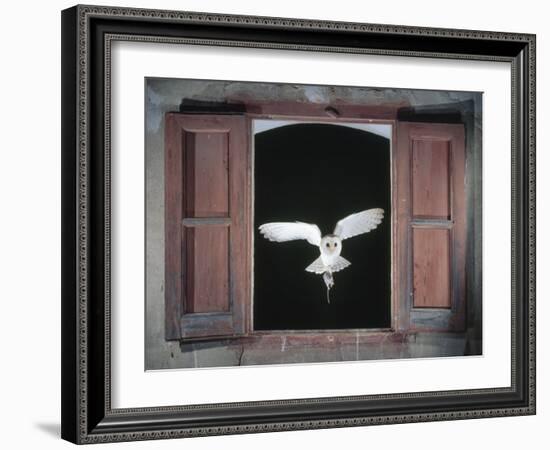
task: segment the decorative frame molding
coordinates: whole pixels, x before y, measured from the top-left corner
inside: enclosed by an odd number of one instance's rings
[[[76,443],[90,443],[353,426],[535,414],[535,35],[524,34],[310,20],[91,6],[75,6],[62,13],[62,259],[62,437]],[[116,40],[349,53],[354,53],[510,62],[512,69],[512,381],[510,388],[503,388],[235,403],[128,409],[111,409],[110,387],[110,91],[111,43]]]

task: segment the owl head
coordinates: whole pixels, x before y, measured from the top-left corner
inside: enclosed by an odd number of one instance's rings
[[[341,249],[342,245],[342,241],[341,238],[335,235],[326,235],[321,239],[320,248],[322,253],[330,255],[336,254],[336,255],[340,254]]]

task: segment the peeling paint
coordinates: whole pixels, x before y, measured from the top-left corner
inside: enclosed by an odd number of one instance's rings
[[[194,350],[193,352],[192,350],[194,365],[195,369],[196,368],[200,367],[198,361],[198,352]]]
[[[146,123],[147,131],[155,133],[158,132],[162,121],[163,114],[161,105],[162,103],[162,97],[153,90],[149,84],[147,90],[147,102],[146,109],[147,109],[146,116]]]
[[[323,87],[315,86],[305,86],[302,91],[307,100],[313,103],[328,103],[328,97]]]

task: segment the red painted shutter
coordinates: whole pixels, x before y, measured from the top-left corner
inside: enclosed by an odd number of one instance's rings
[[[397,270],[396,293],[398,300],[397,322],[400,329],[436,330],[464,330],[466,298],[465,280],[466,222],[465,162],[465,148],[464,127],[460,124],[435,124],[398,122],[396,153],[396,205],[397,211],[396,258]]]
[[[243,116],[221,115],[191,115],[171,113],[166,115],[165,139],[165,287],[166,339],[197,338],[242,335],[246,329],[247,313],[246,303],[249,290],[249,247],[247,238],[249,223],[249,134],[247,121]]]

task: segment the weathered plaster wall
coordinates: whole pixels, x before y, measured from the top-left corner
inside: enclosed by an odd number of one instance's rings
[[[145,360],[147,369],[163,369],[187,367],[229,366],[242,364],[289,363],[420,357],[453,356],[481,353],[481,298],[477,297],[481,280],[481,108],[481,93],[319,86],[289,85],[191,80],[147,79],[145,95],[146,117],[145,151],[146,165],[146,298]],[[388,334],[380,340],[358,337],[355,342],[339,344],[328,333],[324,345],[310,345],[304,352],[304,343],[283,337],[270,338],[268,352],[260,339],[246,348],[229,340],[221,345],[206,342],[182,345],[175,341],[164,341],[164,118],[166,112],[179,111],[182,100],[190,101],[238,104],[252,98],[256,100],[302,101],[323,104],[333,104],[343,100],[366,105],[393,105],[405,108],[405,119],[425,120],[434,112],[458,111],[466,128],[468,201],[477,208],[468,214],[468,228],[475,231],[475,239],[471,240],[467,255],[467,264],[475,269],[468,274],[468,329],[466,334],[422,333],[392,337]]]

